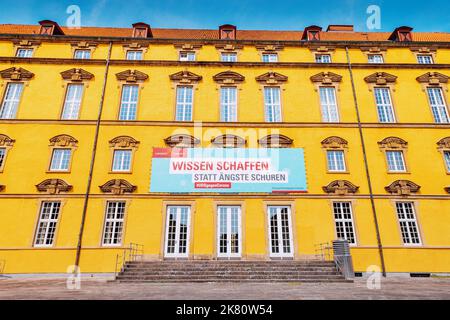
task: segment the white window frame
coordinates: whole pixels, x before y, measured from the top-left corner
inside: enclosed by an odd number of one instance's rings
[[[385,152],[386,156],[386,160],[388,168],[388,172],[394,173],[398,173],[407,172],[407,170],[404,153],[402,150],[386,150]],[[394,156],[399,154],[400,155],[400,159],[396,156]]]
[[[427,87],[426,93],[435,123],[450,123],[450,118],[448,109],[444,93],[441,87]],[[437,103],[439,99],[441,102]],[[433,99],[435,103],[432,102]]]
[[[267,208],[267,222],[268,230],[269,250],[271,258],[294,258],[294,238],[292,226],[292,219],[291,206],[282,206],[269,205]],[[287,209],[287,218],[289,237],[289,242],[290,252],[285,252],[283,237],[282,223],[281,210]],[[277,220],[277,236],[278,248],[279,252],[274,252],[274,247],[272,242],[271,217],[271,209],[276,210]]]
[[[397,218],[399,223],[401,237],[404,245],[407,246],[422,246],[422,241],[414,203],[412,202],[395,202]],[[409,213],[405,213],[406,211],[410,211]]]
[[[66,148],[53,148],[49,171],[54,172],[66,172],[70,171],[70,167],[72,154],[72,149]],[[56,154],[60,153],[58,154],[60,154],[59,158],[56,158]],[[66,163],[67,167],[63,167]]]
[[[176,104],[175,117],[175,121],[192,121],[193,117],[194,105],[194,87],[192,86],[178,85],[176,89]],[[189,90],[191,98],[189,102]],[[181,98],[181,100],[178,99]]]
[[[144,56],[144,54],[142,50],[128,50],[126,53],[126,60],[134,61],[138,61],[143,60]]]
[[[233,86],[224,86],[220,88],[220,110],[221,122],[237,122],[237,109],[238,91],[237,87]],[[231,92],[234,91],[234,94]]]
[[[40,205],[38,221],[36,226],[35,237],[34,235],[33,246],[36,247],[51,247],[54,245],[55,241],[59,218],[60,217],[62,204],[60,201],[43,201]],[[40,242],[43,241],[43,243]]]
[[[132,163],[133,151],[130,149],[114,149],[113,151],[112,172],[131,172]],[[128,166],[129,167],[125,167],[127,157],[129,159]],[[123,155],[127,154],[128,156],[126,157]],[[118,155],[120,154],[121,156]]]
[[[191,206],[185,205],[168,205],[166,208],[166,221],[164,251],[164,256],[167,258],[189,258],[190,246],[191,210]],[[186,214],[186,240],[185,252],[180,252],[181,219],[183,214]],[[170,230],[170,226],[169,215],[172,209],[175,209],[172,212],[175,216],[175,225],[172,226],[175,230]],[[169,252],[169,234],[174,231],[174,235],[173,252]],[[182,212],[182,210],[186,210],[186,212]]]
[[[368,54],[368,63],[373,64],[383,64],[384,62],[384,58],[382,54]]]
[[[315,58],[316,63],[332,63],[332,61],[331,54],[317,54],[316,53]],[[324,61],[324,59],[324,57],[327,57],[327,59],[325,59],[326,60],[328,61]]]
[[[139,99],[139,85],[133,84],[124,84],[122,87],[121,100],[119,114],[119,120],[124,121],[133,121],[137,119],[137,111]],[[128,92],[126,94],[126,88],[130,88]],[[134,98],[135,95],[135,100]]]
[[[23,58],[29,58],[33,57],[34,51],[34,49],[30,48],[18,48],[16,52],[16,57]],[[25,54],[20,54],[23,53]]]
[[[180,51],[179,56],[179,61],[185,62],[192,61],[196,61],[196,53],[194,52],[184,51]]]
[[[67,85],[64,104],[63,109],[61,116],[61,120],[75,120],[79,119],[79,115],[84,91],[84,84],[71,84],[73,83]],[[74,88],[74,91],[71,89]]]
[[[124,235],[124,231],[126,207],[126,201],[107,201],[106,206],[104,219],[104,223],[102,237],[102,246],[111,247],[117,246],[121,246],[123,241]]]
[[[327,160],[327,168],[329,172],[334,172],[332,173],[339,172],[345,172],[347,171],[345,159],[345,151],[343,150],[326,150]],[[340,161],[341,159],[343,168],[341,169],[340,170],[339,165]],[[338,154],[342,156],[340,160],[338,157]]]
[[[237,53],[233,52],[222,52],[221,55],[221,61],[224,62],[237,62],[238,60]]]
[[[417,62],[420,64],[434,64],[434,60],[432,55],[428,54],[418,54],[417,57]]]
[[[87,59],[85,60],[91,59],[91,50],[83,49],[76,49],[74,52],[74,59]],[[80,56],[77,55],[80,54]]]
[[[220,258],[240,258],[242,254],[242,213],[241,206],[235,205],[218,205],[217,208],[217,256]],[[237,235],[238,241],[237,248],[237,252],[232,253],[232,242],[230,238],[232,234],[232,229],[237,229]],[[227,233],[227,238],[225,241],[225,246],[223,246],[221,240],[221,236],[223,231]],[[226,247],[226,252],[221,252],[222,247]],[[233,214],[236,214],[236,219],[233,219]],[[227,224],[224,226],[223,221]],[[225,219],[221,219],[224,215]]]
[[[340,122],[339,112],[337,100],[336,89],[335,87],[331,87],[319,86],[319,92],[321,107],[322,121],[325,122],[336,123]],[[331,91],[331,96],[330,94]]]
[[[277,63],[279,61],[278,54],[276,53],[263,53],[262,56],[262,62],[267,63]]]
[[[282,122],[282,114],[281,91],[281,87],[266,86],[263,91],[264,95],[264,105],[265,121],[269,123],[277,123]],[[274,91],[278,91],[278,104],[276,101]],[[272,102],[267,101],[269,97]]]
[[[16,117],[23,92],[25,86],[23,82],[7,82],[2,102],[0,109],[0,119],[15,119]]]
[[[337,239],[343,239],[348,241],[349,245],[355,246],[357,243],[356,227],[355,226],[353,215],[352,203],[347,201],[338,201],[332,202],[333,208],[333,215],[335,223],[335,230]]]
[[[396,117],[393,104],[392,99],[391,91],[389,87],[374,87],[373,91],[377,110],[378,120],[381,123],[396,123]],[[384,95],[383,92],[387,92],[387,95]],[[381,99],[378,101],[377,97]],[[379,93],[379,95],[376,94]]]

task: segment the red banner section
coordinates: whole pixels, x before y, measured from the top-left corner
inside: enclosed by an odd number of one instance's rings
[[[195,189],[231,189],[231,183],[227,182],[223,183],[219,182],[196,182],[195,185]]]
[[[153,148],[153,158],[186,158],[187,156],[187,149],[183,148]]]

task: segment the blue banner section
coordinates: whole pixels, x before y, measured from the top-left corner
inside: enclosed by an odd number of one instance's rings
[[[184,149],[154,148],[153,151],[150,192],[167,193],[300,193],[307,192],[307,187],[303,149],[286,149],[282,148],[266,149],[210,148],[203,149],[199,148]]]

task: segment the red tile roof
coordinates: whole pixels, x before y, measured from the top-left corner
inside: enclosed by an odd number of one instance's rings
[[[208,29],[166,29],[152,28],[153,38],[160,39],[184,39],[207,40],[219,39],[219,31]],[[303,31],[285,31],[251,30],[237,30],[237,40],[257,40],[280,41],[298,41],[302,38]],[[389,36],[393,33],[387,32],[365,32],[334,31],[330,32],[320,32],[321,40],[328,41],[388,41]],[[88,27],[83,27],[79,29],[72,29],[65,27],[61,27],[65,35],[72,36],[116,37],[132,37],[133,28]],[[22,25],[0,24],[0,34],[38,34],[40,29],[40,25]],[[412,32],[412,37],[413,41],[424,42],[450,42],[450,33],[438,32]]]

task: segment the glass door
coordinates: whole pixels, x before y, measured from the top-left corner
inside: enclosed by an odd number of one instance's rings
[[[166,230],[165,253],[165,257],[170,258],[187,258],[189,254],[190,220],[190,206],[168,206],[167,209]]]
[[[291,214],[289,206],[268,206],[268,221],[270,249],[270,257],[281,257],[279,258],[288,257],[293,257],[293,242],[292,237]]]
[[[218,257],[227,258],[241,258],[241,208],[238,206],[218,206],[217,229],[217,247],[218,245],[217,253]]]

